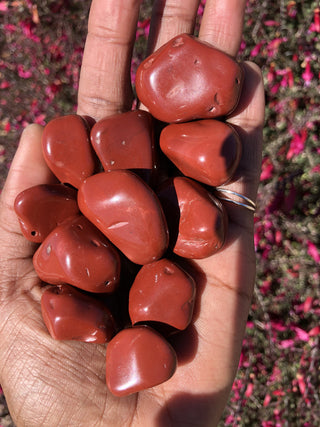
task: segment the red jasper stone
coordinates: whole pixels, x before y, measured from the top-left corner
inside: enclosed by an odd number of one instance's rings
[[[243,81],[243,71],[239,64],[230,56],[208,44],[186,34],[182,34],[174,38],[144,60],[138,68],[136,75],[136,87],[138,98],[148,109],[155,118],[164,122],[183,122],[203,118],[211,118],[228,115],[235,109],[239,99]]]
[[[38,243],[42,242],[53,229],[59,225],[65,220],[70,217],[80,214],[77,203],[77,192],[73,189],[60,184],[42,184],[27,189],[18,194],[15,200],[14,208],[18,218],[23,235],[30,241]]]
[[[106,354],[106,380],[109,390],[116,396],[123,396],[138,392],[160,384],[168,380],[175,373],[177,361],[175,352],[169,343],[158,333],[152,329],[146,326],[135,326],[135,327],[122,330],[108,343]]]
[[[96,293],[109,293],[114,291],[119,281],[120,273],[120,260],[119,255],[116,250],[101,232],[83,216],[79,216],[66,221],[50,233],[35,253],[33,260],[34,267],[41,280],[51,284],[60,284],[67,283],[84,290]]]
[[[52,287],[45,290],[41,299],[41,306],[42,316],[46,326],[53,339],[60,340],[73,340],[96,343],[104,343],[109,341],[115,335],[116,326],[111,312],[103,303],[67,285],[60,285],[62,286]]]
[[[146,265],[141,268],[134,281],[130,290],[129,297],[129,312],[132,323],[151,321],[161,322],[180,330],[186,329],[192,318],[196,290],[193,278],[183,270],[179,266],[167,259],[164,258],[160,260]]]
[[[201,186],[200,184],[186,177],[176,177],[171,184],[167,185],[159,191],[158,195],[167,218],[171,239],[170,244],[173,248],[173,252],[182,257],[187,258],[201,259],[211,256],[222,248],[224,243],[227,230],[227,215],[222,203]]]
[[[159,201],[151,188],[136,175],[129,171],[117,170],[98,174],[87,179],[81,187],[78,194],[78,201],[79,207],[83,214],[102,231],[115,246],[126,255],[128,259],[137,264],[146,264],[162,257],[168,245],[168,233],[166,221]]]
[[[155,161],[153,135],[153,122],[152,117],[147,111],[137,110],[107,117],[97,122],[91,131],[91,141],[95,151],[99,158],[105,171],[109,171],[119,169],[134,169],[136,173],[143,172],[150,172],[154,169]]]
[[[163,152],[177,167],[184,175],[206,184],[213,186],[218,186],[226,183],[231,179],[239,163],[242,149],[240,138],[233,128],[225,123],[215,120],[202,120],[186,123],[176,124],[172,124],[168,126],[162,131],[160,139],[160,145]]]
[[[48,166],[55,175],[61,182],[70,184],[76,188],[79,188],[81,184],[86,178],[94,173],[97,165],[97,160],[93,149],[90,142],[90,130],[87,121],[80,116],[74,114],[53,119],[45,126],[42,138],[43,155]]]

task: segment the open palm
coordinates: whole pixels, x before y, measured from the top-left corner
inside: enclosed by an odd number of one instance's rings
[[[18,426],[155,426],[216,425],[225,406],[237,368],[255,277],[255,258],[253,244],[253,213],[245,208],[226,202],[230,220],[226,244],[221,252],[209,258],[195,262],[193,267],[197,275],[198,295],[193,324],[173,342],[178,355],[178,368],[173,377],[166,383],[145,391],[118,399],[109,393],[105,384],[105,346],[70,341],[66,342],[54,341],[47,332],[40,314],[41,284],[33,268],[32,259],[35,247],[22,236],[13,208],[14,199],[20,191],[37,184],[55,182],[42,157],[40,144],[42,128],[32,124],[24,132],[0,200],[1,275],[0,280],[0,379],[12,417]],[[78,112],[98,119],[130,108],[132,101],[130,81],[130,66],[140,0],[93,0],[80,81]],[[239,106],[228,121],[237,127],[243,142],[243,155],[235,180],[226,187],[255,200],[259,178],[264,108],[263,86],[260,72],[254,64],[246,63],[245,67],[245,81]],[[236,57],[240,43],[245,0],[207,0],[199,37]],[[192,33],[199,0],[157,0],[154,5],[149,46],[150,52],[179,33]]]

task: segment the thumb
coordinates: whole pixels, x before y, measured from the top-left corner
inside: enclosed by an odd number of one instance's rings
[[[3,258],[26,257],[32,255],[34,246],[22,236],[18,220],[14,210],[14,202],[17,195],[24,190],[30,187],[40,184],[56,182],[56,179],[47,166],[42,155],[41,140],[43,129],[40,125],[32,124],[25,129],[22,134],[17,151],[12,162],[7,179],[0,197],[0,240],[3,246],[1,257],[3,262]]]

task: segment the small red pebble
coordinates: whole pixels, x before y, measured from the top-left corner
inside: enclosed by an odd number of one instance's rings
[[[112,315],[109,309],[101,302],[67,285],[61,285],[63,286],[51,287],[45,290],[41,299],[41,306],[42,316],[46,326],[53,339],[60,340],[74,340],[95,343],[104,343],[109,341],[114,335],[116,330],[116,326]]]
[[[219,186],[228,182],[232,177],[239,163],[242,150],[241,141],[236,131],[229,124],[215,120],[203,120],[186,123],[168,125],[162,132],[160,138],[160,145],[163,152],[177,167],[185,176],[192,178],[202,183],[212,186]]]
[[[141,391],[160,384],[170,379],[176,370],[177,360],[175,352],[169,343],[158,333],[149,327],[145,326],[135,326],[131,328],[124,329],[114,336],[107,346],[106,357],[106,382],[109,389],[114,395],[120,397]]]
[[[194,279],[177,265],[168,259],[164,258],[160,260],[143,266],[135,278],[129,293],[129,312],[132,323],[145,322],[149,321],[154,322],[160,322],[171,326],[179,330],[185,329],[191,321],[196,293]]]
[[[137,69],[136,78],[136,89],[139,100],[144,104],[155,118],[161,121],[170,123],[175,122],[185,122],[197,119],[213,118],[228,115],[235,109],[240,96],[243,80],[243,72],[241,67],[232,57],[210,45],[186,34],[181,34],[171,40],[144,60]]]
[[[90,129],[87,120],[76,114],[73,114],[56,118],[52,120],[45,126],[42,138],[43,155],[48,166],[57,178],[63,183],[69,184],[78,189],[84,180],[95,172],[97,165],[97,159],[90,142]]]
[[[162,188],[158,195],[167,218],[170,234],[170,245],[173,249],[174,253],[182,257],[190,259],[200,259],[208,257],[219,251],[223,246],[227,230],[227,214],[221,202],[212,195],[198,183],[186,177],[176,177]]]
[[[23,235],[30,241],[40,243],[47,237],[50,232],[68,218],[76,216],[80,213],[77,203],[77,191],[61,184],[42,184],[27,189],[18,194],[15,200],[14,207],[16,213],[20,224]]]
[[[91,131],[91,141],[94,149],[105,171],[121,169],[129,169],[143,177],[152,173],[155,166],[155,153],[153,137],[153,121],[152,116],[148,112],[140,110],[136,110],[114,115],[105,118],[97,122],[93,127]]]
[[[120,258],[118,252],[103,234],[89,221],[83,216],[79,216],[66,221],[52,231],[37,250],[34,255],[33,260],[34,268],[42,281],[52,284],[60,284],[67,283],[84,290],[95,293],[110,293],[114,291],[119,283],[120,275]]]
[[[147,184],[134,173],[124,170],[118,170],[109,172],[100,173],[88,178],[81,187],[78,194],[78,203],[81,211],[123,254],[134,263],[143,265],[161,258],[168,246],[168,233],[167,224],[160,203],[155,194]]]

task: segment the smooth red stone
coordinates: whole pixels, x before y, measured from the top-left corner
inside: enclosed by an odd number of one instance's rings
[[[168,245],[168,233],[166,221],[159,201],[153,191],[136,175],[130,171],[120,170],[97,174],[87,179],[80,189],[78,195],[79,208],[86,217],[99,228],[118,249],[124,253],[128,259],[137,264],[146,264],[161,258]]]
[[[120,275],[120,260],[118,252],[103,234],[83,216],[79,216],[66,221],[52,232],[43,242],[34,255],[33,260],[34,267],[41,280],[51,284],[61,284],[66,283],[87,291],[97,293],[109,293],[114,291],[119,281]]]
[[[228,115],[235,109],[240,96],[243,80],[243,72],[241,66],[230,56],[208,44],[186,34],[182,34],[174,38],[144,60],[137,69],[136,78],[136,89],[139,100],[145,105],[153,116],[159,120],[170,123],[175,122],[184,122],[199,119],[213,118]]]
[[[97,159],[90,141],[90,129],[87,120],[78,115],[73,114],[56,118],[52,120],[45,126],[42,138],[43,155],[48,166],[58,179],[63,183],[67,183],[78,189],[84,180],[95,172],[97,165]]]
[[[173,249],[173,252],[182,257],[193,259],[200,259],[208,257],[219,251],[223,246],[226,236],[228,220],[226,212],[221,202],[206,190],[198,183],[186,177],[176,177],[170,184],[161,189],[158,195],[167,218],[170,234],[170,244]]]
[[[111,312],[103,303],[67,285],[52,287],[45,290],[41,299],[41,306],[42,316],[46,326],[53,339],[60,340],[73,340],[96,343],[104,343],[110,341],[115,334],[116,326]]]
[[[122,330],[108,343],[106,354],[106,382],[109,389],[115,396],[123,396],[138,392],[158,385],[166,381],[171,378],[175,371],[177,362],[176,355],[170,344],[158,333],[152,329],[146,326],[135,326],[135,327]]]
[[[228,124],[215,120],[203,120],[186,123],[168,125],[162,132],[160,138],[160,145],[163,152],[177,167],[184,175],[206,184],[213,186],[218,186],[227,183],[232,177],[239,163],[242,150],[241,142],[239,137],[235,130]]]
[[[40,243],[46,238],[51,231],[69,217],[77,216],[80,212],[77,203],[77,192],[73,189],[60,184],[42,184],[27,189],[20,193],[15,199],[14,208],[18,218],[23,235],[29,240],[33,242]]]
[[[173,262],[164,258],[160,260],[146,265],[141,268],[134,281],[130,290],[129,297],[129,314],[133,324],[147,321],[164,323],[180,330],[187,328],[192,318],[194,304],[196,292],[195,285],[193,278]]]
[[[134,169],[136,173],[143,172],[147,172],[151,173],[155,166],[155,154],[153,136],[153,123],[152,116],[147,111],[137,110],[107,117],[97,122],[91,130],[91,141],[94,149],[105,171],[121,169]]]

